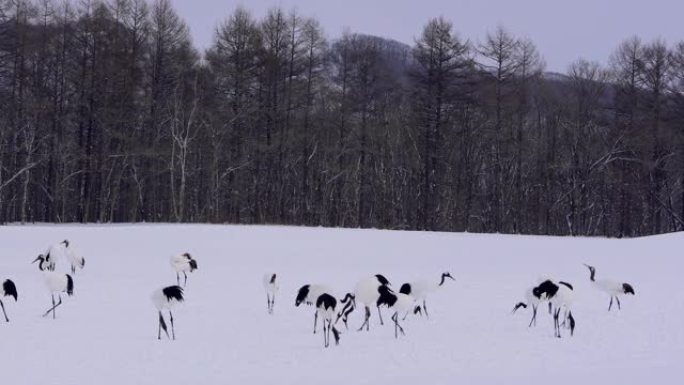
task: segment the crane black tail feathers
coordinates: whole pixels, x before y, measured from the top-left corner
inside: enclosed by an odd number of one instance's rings
[[[172,299],[177,301],[178,302],[182,302],[184,299],[183,292],[183,288],[179,286],[175,285],[174,286],[170,286],[163,289],[162,291],[167,300],[171,301]]]
[[[8,279],[3,283],[3,289],[6,297],[7,296],[13,296],[16,302],[18,296],[16,287],[13,281],[12,281]]]
[[[634,289],[631,285],[627,283],[623,283],[623,292],[626,294],[630,294],[635,295],[635,293]]]
[[[191,272],[197,269],[198,269],[197,263],[196,260],[192,259],[189,261],[190,269],[191,267]]]
[[[66,274],[67,282],[67,284],[66,291],[69,296],[71,296],[73,295],[74,285],[73,278],[68,274]]]
[[[527,307],[527,305],[525,303],[521,302],[517,304],[516,304],[513,310],[512,309],[512,313],[515,313],[521,307],[526,309]]]

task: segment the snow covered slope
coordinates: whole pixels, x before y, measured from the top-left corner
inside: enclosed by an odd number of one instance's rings
[[[684,295],[681,276],[684,261],[681,257],[682,234],[627,240],[618,240],[279,227],[190,225],[38,225],[0,227],[0,279],[13,278],[19,291],[19,302],[3,298],[11,323],[0,322],[0,379],[7,384],[226,384],[301,383],[352,384],[541,383],[568,384],[580,381],[614,383],[673,383],[679,376],[684,350]],[[397,288],[405,281],[434,277],[448,270],[455,278],[427,300],[431,319],[409,317],[404,324],[407,336],[395,340],[393,326],[379,327],[376,311],[372,312],[370,332],[343,331],[340,346],[323,349],[323,335],[311,333],[313,308],[294,308],[296,290],[305,283],[326,283],[337,290],[338,297],[351,290],[358,279],[380,272]],[[514,304],[523,298],[524,290],[542,275],[574,283],[576,294],[575,317],[578,323],[574,338],[554,339],[551,316],[540,309],[537,328],[528,328],[529,312],[510,314]],[[50,305],[50,297],[32,260],[50,244],[69,239],[83,254],[88,264],[75,275],[75,292],[57,311],[57,320],[40,316]],[[168,261],[171,255],[186,251],[198,260],[199,269],[189,275],[185,303],[174,311],[177,341],[157,340],[157,315],[149,297],[153,290],[177,281]],[[597,267],[597,278],[621,279],[634,285],[636,296],[622,299],[622,311],[607,312],[609,298],[592,289],[584,261]],[[261,279],[266,272],[277,272],[280,283],[273,316],[269,315]],[[351,315],[350,326],[356,329],[362,322],[362,309]],[[66,272],[68,268],[62,258],[56,270]]]

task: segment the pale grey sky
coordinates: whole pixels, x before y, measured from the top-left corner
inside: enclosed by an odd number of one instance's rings
[[[459,35],[476,42],[481,41],[486,32],[494,29],[500,24],[517,36],[525,36],[532,39],[545,59],[551,71],[565,72],[570,63],[581,57],[606,63],[612,51],[626,38],[636,34],[646,41],[662,37],[669,45],[684,39],[684,0],[431,0],[343,0],[339,1],[315,0],[172,0],[178,11],[189,25],[197,46],[206,49],[211,43],[216,25],[223,20],[240,4],[250,10],[255,17],[261,18],[270,7],[279,6],[287,10],[296,8],[301,15],[317,17],[329,38],[337,38],[347,26],[351,31],[388,37],[409,44],[420,34],[423,25],[431,18],[441,15],[452,21]]]

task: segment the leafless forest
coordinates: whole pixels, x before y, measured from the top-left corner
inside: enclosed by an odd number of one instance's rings
[[[548,73],[534,43],[499,28],[483,38],[459,36],[457,27],[444,18],[428,20],[413,45],[350,32],[335,40],[328,37],[317,21],[289,10],[273,9],[261,19],[238,8],[218,26],[213,45],[204,53],[194,48],[188,29],[167,0],[54,1],[0,0],[0,222],[200,222],[261,223],[477,232],[634,236],[682,230],[684,214],[684,42],[643,41],[631,36],[617,46],[608,65],[582,60],[569,64],[567,74]]]

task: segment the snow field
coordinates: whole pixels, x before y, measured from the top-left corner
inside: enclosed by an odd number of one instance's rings
[[[552,381],[556,384],[607,381],[611,383],[672,383],[684,353],[684,293],[679,276],[684,263],[678,254],[684,235],[676,234],[629,240],[354,230],[264,226],[180,225],[41,225],[0,227],[0,279],[10,278],[18,285],[19,301],[3,298],[11,323],[0,322],[0,376],[6,384],[150,384],[302,382],[335,384],[496,383],[507,381],[512,383]],[[372,309],[370,332],[355,332],[364,319],[361,307],[350,316],[350,331],[342,330],[340,345],[324,349],[322,334],[312,335],[314,307],[294,307],[296,292],[305,283],[323,283],[335,288],[338,299],[352,289],[358,279],[382,272],[397,290],[403,282],[425,278],[437,280],[443,271],[450,271],[455,279],[428,298],[429,319],[410,316],[402,323],[407,335],[395,340],[389,311],[383,309],[384,327],[379,326],[376,309]],[[511,315],[514,304],[524,299],[524,290],[543,276],[573,283],[576,297],[573,314],[578,322],[574,337],[554,338],[552,317],[540,306],[536,329],[527,327],[532,311],[523,309]],[[86,267],[75,274],[75,293],[57,309],[57,320],[40,317],[50,305],[50,297],[32,260],[48,246],[68,238],[87,260]],[[150,300],[151,291],[177,282],[168,257],[188,250],[198,262],[198,270],[188,275],[185,303],[174,310],[177,341],[157,340],[157,314]],[[597,277],[622,280],[633,284],[637,295],[622,298],[622,311],[607,312],[609,298],[590,286],[585,262],[597,267]],[[280,286],[273,315],[268,315],[262,276],[276,271]],[[58,261],[57,271],[69,271],[64,258]]]

